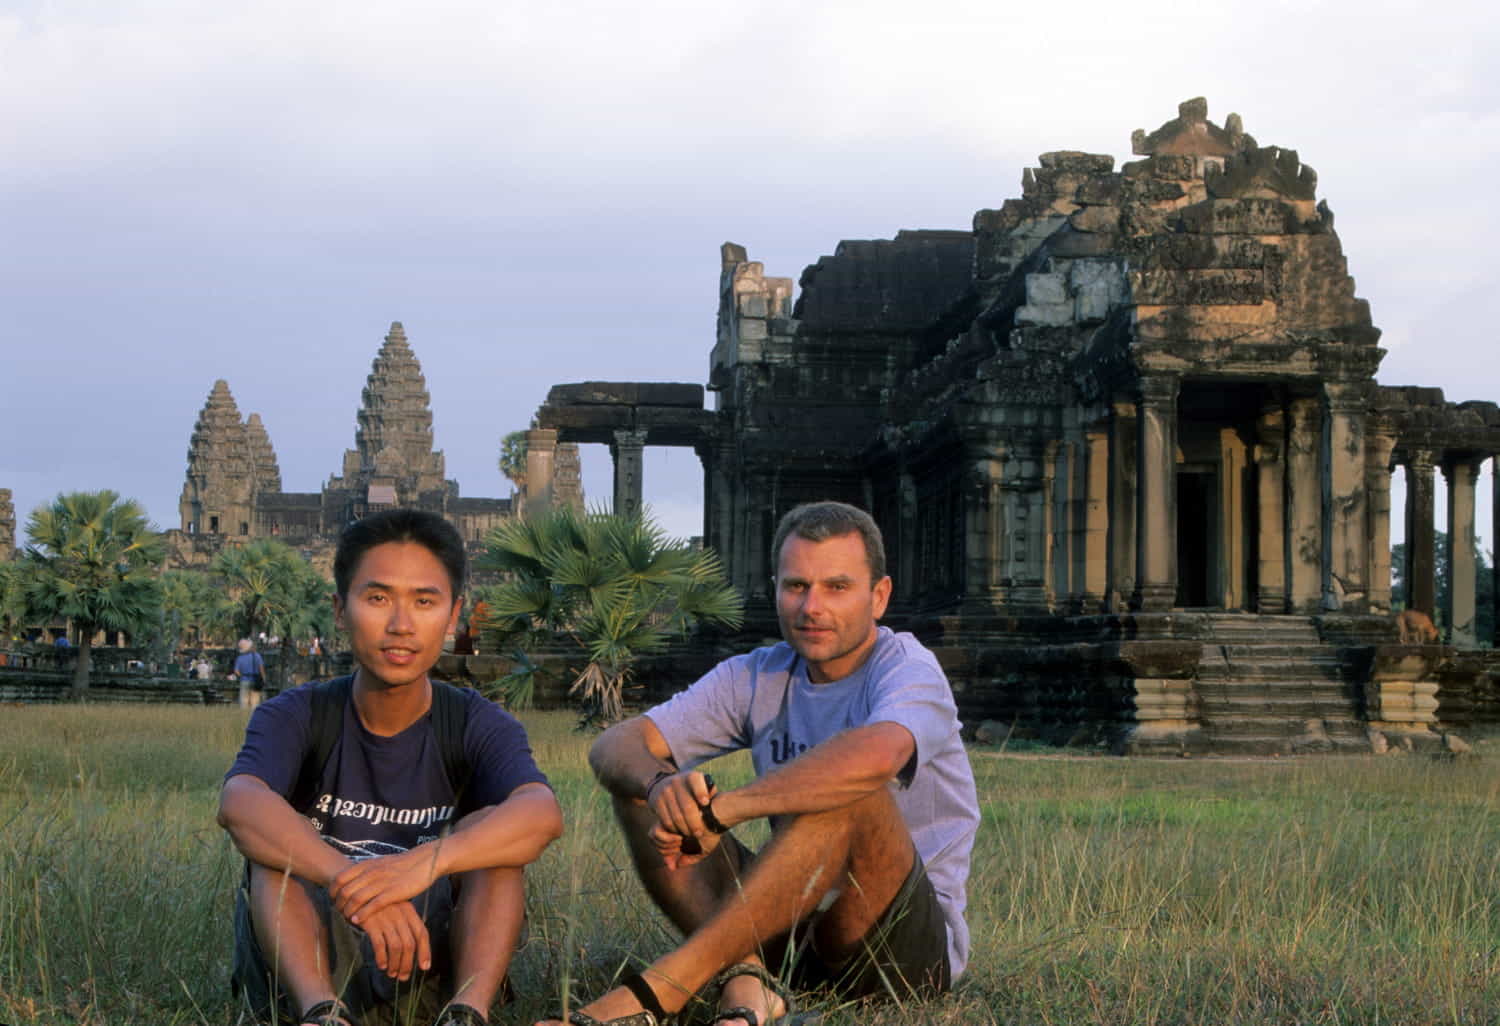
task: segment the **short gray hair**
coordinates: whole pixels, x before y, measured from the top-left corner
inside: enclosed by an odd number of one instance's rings
[[[792,535],[811,541],[818,542],[851,534],[859,535],[864,547],[873,585],[886,576],[886,558],[880,529],[868,512],[848,504],[832,500],[800,504],[784,515],[777,528],[772,546],[773,574],[778,570],[781,550],[787,538]]]

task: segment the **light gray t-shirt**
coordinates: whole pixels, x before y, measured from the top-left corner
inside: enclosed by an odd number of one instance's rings
[[[663,735],[679,768],[688,769],[726,753],[748,748],[758,777],[845,729],[889,721],[907,727],[916,741],[915,762],[893,783],[895,799],[940,901],[948,928],[948,956],[955,980],[967,966],[970,938],[964,914],[970,857],[980,816],[971,768],[962,744],[951,689],[935,657],[911,635],[881,627],[872,654],[858,671],[838,681],[815,685],[808,680],[805,664],[785,642],[725,660],[685,691],[646,713]]]

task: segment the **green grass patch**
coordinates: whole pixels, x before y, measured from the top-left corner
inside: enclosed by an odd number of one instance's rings
[[[905,1007],[829,1009],[828,1024],[1221,1023],[1491,1023],[1500,1000],[1500,766],[1492,759],[1438,761],[1415,757],[1136,761],[974,751],[984,815],[969,889],[974,962],[952,998]],[[229,898],[240,860],[212,821],[218,786],[242,735],[245,714],[228,708],[12,707],[0,725],[0,1022],[13,1026],[124,1024],[227,1024],[242,1021],[228,994]],[[622,966],[638,966],[674,943],[673,931],[641,896],[606,803],[586,770],[587,743],[566,713],[526,716],[537,758],[557,786],[569,831],[529,874],[530,939],[515,965],[520,1001],[495,1021],[527,1023],[557,1004],[564,989],[581,999],[595,995]],[[748,759],[738,758],[714,773],[728,786],[749,776]]]

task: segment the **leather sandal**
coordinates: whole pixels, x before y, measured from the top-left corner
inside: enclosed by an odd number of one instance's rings
[[[812,1021],[803,1015],[794,1015],[792,994],[763,966],[754,963],[742,962],[730,966],[716,976],[712,985],[721,990],[730,981],[742,976],[752,976],[782,1001],[784,1008],[782,1014],[773,1020],[777,1025]],[[759,1013],[743,1005],[717,1011],[712,1025],[736,1018],[742,1019],[751,1026],[770,1026],[760,1022]]]
[[[577,1026],[671,1026],[675,1021],[675,1015],[665,1011],[654,991],[639,973],[633,973],[620,980],[620,985],[628,989],[642,1006],[643,1011],[603,1021],[580,1011],[572,1011],[565,1017],[560,1013],[551,1017]]]
[[[304,1011],[298,1020],[300,1025],[313,1024],[315,1026],[361,1026],[345,1004],[337,999],[332,999],[316,1003]]]

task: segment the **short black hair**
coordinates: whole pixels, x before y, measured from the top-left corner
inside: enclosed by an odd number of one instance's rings
[[[390,542],[411,542],[421,545],[442,563],[450,580],[453,600],[457,602],[463,593],[467,576],[467,555],[463,541],[456,528],[438,514],[415,509],[396,509],[378,512],[356,521],[345,528],[339,539],[334,560],[335,592],[345,600],[360,559],[372,548]]]
[[[780,553],[787,538],[793,534],[810,541],[818,542],[850,534],[858,534],[863,543],[873,585],[886,576],[886,559],[881,531],[869,513],[849,504],[833,501],[803,503],[790,510],[781,520],[775,534],[772,548],[773,574],[779,571]]]

